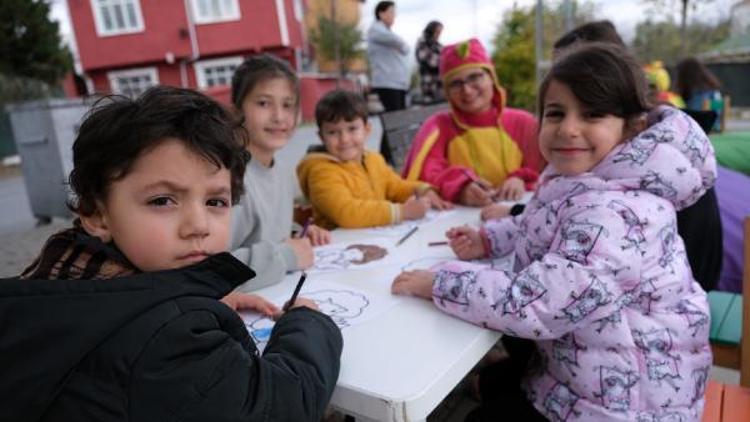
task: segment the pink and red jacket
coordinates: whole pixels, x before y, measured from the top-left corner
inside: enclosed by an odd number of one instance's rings
[[[708,339],[710,324],[706,294],[693,279],[681,238],[677,232],[675,211],[693,204],[715,181],[716,163],[711,143],[697,124],[682,112],[662,106],[649,114],[650,128],[618,146],[589,172],[573,177],[560,176],[550,166],[543,172],[538,190],[522,214],[489,222],[481,229],[493,258],[515,253],[514,271],[506,272],[467,262],[450,262],[438,266],[433,289],[433,302],[442,310],[474,324],[536,341],[541,364],[528,372],[523,389],[536,408],[552,421],[699,421],[702,413],[704,390],[712,359]]]

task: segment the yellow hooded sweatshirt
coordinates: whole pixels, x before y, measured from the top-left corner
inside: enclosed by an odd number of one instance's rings
[[[381,154],[366,150],[361,162],[353,161],[344,162],[330,154],[322,152],[314,152],[307,154],[297,167],[297,173],[301,189],[312,205],[315,222],[319,226],[330,229],[338,227],[347,228],[357,228],[372,227],[400,223],[402,219],[401,204],[416,192],[429,189],[430,185],[423,182],[404,180],[387,165]]]

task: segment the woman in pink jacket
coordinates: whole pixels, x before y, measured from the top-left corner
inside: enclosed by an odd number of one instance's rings
[[[710,324],[706,294],[693,278],[676,225],[675,211],[691,205],[715,182],[717,164],[710,143],[698,125],[681,111],[663,106],[649,111],[644,75],[631,55],[613,45],[590,44],[575,48],[555,63],[540,87],[540,150],[549,164],[541,176],[537,192],[521,215],[490,221],[478,231],[464,226],[447,232],[454,251],[462,260],[515,254],[514,272],[506,272],[467,262],[447,262],[427,271],[404,272],[395,279],[392,291],[432,299],[440,309],[478,325],[534,341],[538,355],[524,372],[518,398],[501,392],[477,414],[480,420],[496,420],[499,412],[510,420],[595,421],[700,421],[705,384],[712,359],[708,339]]]

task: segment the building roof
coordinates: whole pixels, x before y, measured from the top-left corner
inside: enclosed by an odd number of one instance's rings
[[[750,61],[750,33],[744,33],[746,34],[733,36],[723,41],[709,51],[701,54],[700,58],[709,63],[742,62],[746,62]]]

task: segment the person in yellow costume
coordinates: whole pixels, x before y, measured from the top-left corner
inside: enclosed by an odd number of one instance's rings
[[[664,67],[662,62],[658,60],[644,66],[643,68],[649,82],[649,85],[653,92],[655,102],[670,104],[678,108],[685,108],[685,102],[679,94],[670,91],[671,81],[668,71]]]
[[[422,218],[430,208],[443,209],[451,207],[450,203],[442,200],[429,184],[419,181],[406,181],[387,165],[382,155],[376,152],[364,150],[371,127],[367,119],[367,105],[361,95],[343,90],[334,90],[325,95],[316,106],[316,119],[319,130],[318,134],[323,143],[322,150],[309,152],[298,166],[297,171],[301,189],[312,205],[315,223],[326,228],[361,228],[387,225]]]
[[[496,199],[518,199],[525,190],[532,190],[544,162],[538,150],[536,118],[526,111],[505,107],[505,91],[500,85],[493,65],[481,43],[476,38],[445,47],[441,53],[440,74],[451,107],[450,111],[438,112],[425,121],[413,141],[402,174],[409,180],[421,180],[436,186],[444,199],[470,206],[486,206]]]

